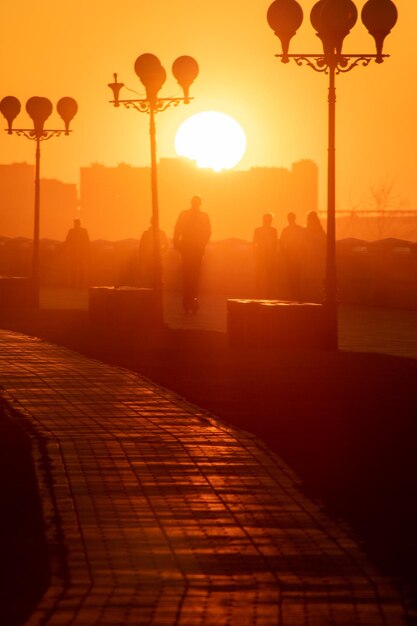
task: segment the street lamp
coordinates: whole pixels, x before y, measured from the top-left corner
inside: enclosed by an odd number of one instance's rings
[[[116,108],[122,104],[127,108],[133,108],[137,111],[149,114],[150,149],[151,157],[152,228],[153,234],[153,283],[155,302],[156,323],[163,324],[163,294],[162,265],[159,230],[159,215],[157,173],[156,136],[155,114],[166,110],[171,106],[177,106],[181,103],[189,104],[189,88],[197,76],[199,70],[198,65],[194,58],[186,55],[178,57],[172,65],[172,72],[183,91],[183,97],[159,98],[158,94],[166,79],[166,72],[159,59],[154,54],[146,53],[139,56],[136,60],[134,67],[136,73],[146,90],[146,98],[140,99],[119,99],[119,94],[124,84],[117,82],[117,74],[114,74],[114,82],[108,85],[114,94],[111,102]]]
[[[358,12],[353,0],[319,0],[313,7],[310,14],[310,21],[323,45],[323,52],[314,54],[289,54],[289,43],[304,20],[302,8],[296,0],[275,0],[270,6],[267,13],[267,22],[282,43],[282,54],[275,55],[284,63],[288,63],[293,58],[298,66],[305,64],[314,70],[329,75],[328,118],[328,169],[327,182],[328,186],[327,209],[327,244],[324,305],[326,311],[328,347],[337,349],[337,284],[335,234],[335,108],[336,102],[335,75],[348,72],[359,65],[367,67],[373,58],[380,65],[388,55],[382,53],[384,40],[396,23],[398,15],[396,7],[391,0],[368,0],[364,6],[361,15],[363,23],[375,41],[377,54],[346,54],[342,52],[344,40],[357,21]]]
[[[39,308],[39,288],[40,284],[39,267],[39,233],[40,211],[40,143],[62,134],[70,135],[69,124],[77,112],[78,108],[77,102],[72,97],[64,97],[59,100],[56,107],[58,113],[64,122],[65,129],[44,129],[44,124],[51,114],[53,109],[51,101],[44,97],[33,96],[26,102],[26,110],[33,123],[33,129],[19,128],[13,128],[13,122],[20,112],[22,103],[14,96],[5,96],[0,103],[0,111],[6,119],[8,124],[7,133],[20,135],[36,142],[34,221],[34,233],[32,267],[32,275],[34,306]]]

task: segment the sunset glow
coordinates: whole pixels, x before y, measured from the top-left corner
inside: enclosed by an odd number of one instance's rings
[[[208,111],[193,115],[184,122],[177,131],[175,139],[175,148],[178,155],[195,161],[200,168],[209,168],[215,171],[232,168],[239,163],[246,151],[246,135],[238,122],[228,115],[218,112]]]

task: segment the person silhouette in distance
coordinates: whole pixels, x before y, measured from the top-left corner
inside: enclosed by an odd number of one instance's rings
[[[69,229],[64,246],[68,265],[69,285],[75,288],[85,287],[87,283],[87,272],[90,259],[90,241],[87,229],[82,227],[80,219],[74,219],[73,227]]]
[[[153,223],[151,219],[150,226],[142,234],[140,239],[138,251],[139,273],[141,285],[145,287],[153,287],[155,275],[154,268],[155,259],[154,242],[154,236]],[[164,255],[167,251],[169,246],[168,238],[163,230],[159,229],[159,240],[161,259],[163,259]]]
[[[177,220],[174,231],[173,246],[181,254],[182,276],[182,284],[183,308],[186,313],[191,312],[196,313],[199,307],[198,300],[198,295],[199,281],[202,263],[206,246],[211,236],[211,226],[210,219],[207,213],[201,211],[202,198],[196,194],[191,200],[191,205],[189,209],[181,212]]]
[[[302,260],[304,247],[305,229],[296,223],[296,217],[295,213],[291,212],[287,214],[288,225],[282,231],[280,238],[280,246],[285,263],[289,288],[292,298],[297,301],[302,301]]]
[[[253,245],[255,261],[256,296],[259,298],[271,298],[274,292],[276,275],[277,263],[278,237],[276,228],[271,225],[275,216],[271,213],[267,213],[263,215],[263,224],[255,229],[253,237]]]

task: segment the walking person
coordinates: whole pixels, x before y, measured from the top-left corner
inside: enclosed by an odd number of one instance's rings
[[[315,210],[308,213],[305,232],[305,254],[304,291],[305,299],[314,302],[322,302],[324,294],[324,281],[325,269],[326,247],[326,233]]]
[[[87,283],[88,268],[90,260],[90,241],[87,229],[82,227],[80,219],[75,219],[73,223],[73,227],[68,231],[64,245],[64,252],[67,264],[69,287],[78,288],[86,287]]]
[[[201,211],[201,207],[202,201],[201,197],[196,195],[191,200],[191,205],[189,209],[181,212],[177,220],[174,232],[173,243],[175,249],[180,252],[182,264],[182,276],[183,306],[186,313],[191,312],[196,313],[199,307],[198,300],[198,290],[201,267],[205,249],[211,235],[211,228],[210,219],[207,213]]]
[[[278,237],[276,228],[271,225],[275,216],[271,213],[267,213],[263,215],[263,224],[255,229],[253,237],[253,244],[255,263],[256,298],[273,298],[276,287],[277,253],[278,247]]]
[[[140,285],[144,287],[153,287],[155,278],[155,269],[154,230],[153,231],[152,220],[149,228],[143,232],[140,239],[138,253],[139,271]],[[163,260],[164,255],[168,249],[169,245],[168,238],[163,230],[159,229],[159,240],[161,259]]]
[[[280,245],[286,268],[289,290],[292,298],[297,301],[303,301],[302,284],[302,261],[304,246],[305,229],[296,223],[296,217],[295,213],[291,212],[287,214],[288,225],[282,231],[280,238]]]

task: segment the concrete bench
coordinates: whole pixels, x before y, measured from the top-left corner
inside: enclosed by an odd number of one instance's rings
[[[106,286],[95,286],[89,288],[89,306],[90,322],[105,326],[138,327],[138,326],[148,328],[154,326],[156,322],[155,313],[155,308],[154,293],[153,289],[124,286],[120,287]]]
[[[229,299],[227,303],[227,327],[229,339],[231,346],[237,348],[287,349],[298,348],[296,349],[326,348],[326,321],[325,308],[322,304],[308,303],[301,303],[275,300]]]

